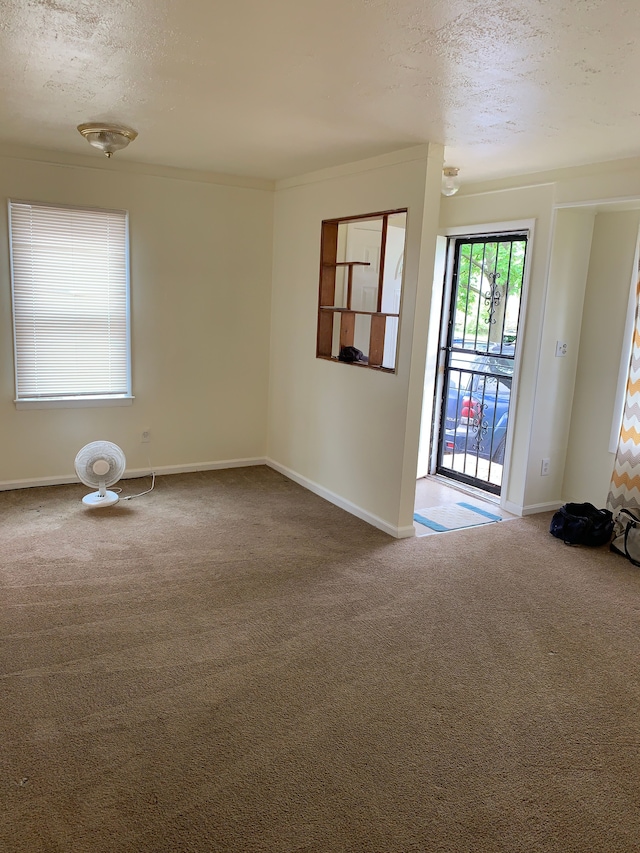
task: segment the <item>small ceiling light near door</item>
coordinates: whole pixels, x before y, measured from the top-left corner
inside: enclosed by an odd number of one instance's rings
[[[137,137],[137,132],[129,128],[115,125],[87,123],[79,125],[77,129],[91,145],[99,149],[109,158],[117,151],[124,149],[127,145]]]
[[[459,168],[455,167],[445,167],[443,171],[441,193],[445,196],[451,196],[457,193],[460,187]]]

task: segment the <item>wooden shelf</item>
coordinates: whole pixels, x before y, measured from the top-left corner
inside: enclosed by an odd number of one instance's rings
[[[330,311],[336,313],[351,313],[361,315],[385,317],[400,317],[399,313],[389,313],[373,311],[367,311],[350,308],[345,308],[329,306],[320,306],[320,310],[325,311]]]
[[[370,262],[358,261],[346,261],[344,262],[324,262],[322,266],[329,267],[347,266],[350,267],[359,265],[366,266],[371,266]]]
[[[365,362],[343,362],[337,357],[317,354],[316,358],[331,361],[340,364],[344,364],[349,366],[369,369],[391,374],[395,373],[394,369],[377,365],[369,364]]]

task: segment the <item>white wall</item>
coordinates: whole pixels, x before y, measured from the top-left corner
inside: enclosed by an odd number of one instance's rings
[[[94,438],[112,439],[126,450],[129,471],[148,468],[147,448],[156,469],[188,469],[269,457],[278,469],[394,535],[410,535],[422,401],[430,413],[433,376],[429,367],[424,399],[427,331],[435,308],[431,305],[436,235],[452,228],[474,229],[492,223],[535,221],[515,413],[511,459],[505,490],[507,508],[528,513],[571,499],[604,503],[613,461],[608,444],[640,209],[640,159],[468,187],[440,204],[441,146],[424,146],[280,183],[274,196],[272,185],[262,182],[68,157],[52,163],[25,153],[0,154],[0,196],[130,210],[134,403],[131,407],[16,411],[14,401],[8,239],[0,243],[0,488],[72,479],[76,449]],[[362,369],[315,359],[320,229],[322,219],[404,207],[409,207],[407,253],[397,374]],[[635,209],[598,214],[589,255],[593,212],[605,203]],[[554,357],[556,339],[567,339],[570,354],[563,360]],[[540,477],[540,458],[552,458],[551,476]],[[151,447],[139,443],[139,432],[152,430]],[[6,205],[1,205],[0,228],[6,233]]]
[[[444,201],[441,207],[441,230],[459,226],[472,228],[490,222],[536,219],[526,320],[521,336],[523,346],[506,501],[507,508],[526,513],[552,508],[567,500],[588,500],[604,506],[614,459],[608,448],[615,399],[627,305],[637,239],[640,202],[640,158],[573,168],[464,187],[458,195]],[[569,345],[567,357],[555,358],[556,340],[566,340]],[[551,475],[541,477],[541,458],[551,458]]]
[[[512,436],[510,460],[505,469],[506,478],[503,484],[503,503],[513,512],[526,512],[530,502],[531,482],[530,449],[535,412],[538,369],[542,339],[553,215],[554,184],[542,184],[537,186],[474,193],[471,187],[467,193],[445,199],[441,206],[440,226],[443,233],[453,228],[466,228],[469,234],[490,223],[512,223],[534,219],[534,235],[528,250],[528,280],[521,311],[525,311],[524,321],[520,320],[519,341],[519,379],[511,402],[510,425]],[[549,490],[545,500],[553,500],[556,496]]]
[[[78,448],[97,437],[111,440],[124,447],[128,469],[148,468],[148,450],[154,467],[200,467],[229,460],[263,458],[266,450],[266,427],[273,214],[273,192],[265,188],[218,184],[174,170],[120,168],[116,161],[99,167],[70,163],[59,165],[16,157],[0,157],[0,197],[124,209],[130,213],[132,320],[133,403],[130,407],[32,410],[15,410],[14,391],[8,239],[0,242],[0,486],[74,478],[73,463]],[[0,232],[7,234],[6,202],[0,206]],[[153,433],[150,445],[140,445],[139,432],[146,427]]]
[[[582,318],[580,344],[569,444],[564,477],[563,494],[567,500],[592,502],[598,506],[605,506],[616,454],[609,452],[609,443],[630,287],[635,281],[634,263],[640,223],[640,210],[621,212],[599,212],[595,220]]]
[[[440,417],[440,408],[435,401],[435,394],[441,394],[441,390],[438,386],[438,361],[444,293],[447,249],[447,239],[441,235],[437,238],[427,336],[427,345],[421,417],[417,471],[417,478],[427,477],[431,471],[431,462],[433,453],[434,439],[433,433],[434,417]]]
[[[575,380],[581,332],[582,314],[595,214],[588,210],[566,210],[556,211],[555,225],[538,368],[538,378],[529,459],[527,500],[529,506],[546,505],[550,500],[562,504],[564,470],[569,439]],[[567,355],[560,357],[556,356],[556,346],[559,341],[567,344]],[[550,459],[550,473],[545,476],[540,475],[542,459]]]
[[[411,535],[426,340],[439,202],[442,149],[422,147],[281,183],[276,191],[268,455],[273,464],[307,486],[395,535]],[[315,358],[316,342],[321,221],[325,219],[350,216],[408,207],[406,257],[397,373],[390,374]]]

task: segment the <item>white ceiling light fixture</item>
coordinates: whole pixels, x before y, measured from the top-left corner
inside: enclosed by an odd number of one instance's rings
[[[441,193],[445,196],[452,196],[457,193],[460,187],[459,168],[455,167],[445,167],[443,171]]]
[[[103,152],[109,158],[117,151],[121,150],[127,147],[129,143],[137,137],[137,132],[129,128],[116,125],[110,125],[102,123],[86,123],[78,126],[78,130],[89,143]]]

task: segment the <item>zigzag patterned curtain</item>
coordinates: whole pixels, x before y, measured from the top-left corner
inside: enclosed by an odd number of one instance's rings
[[[640,508],[640,280],[636,287],[636,307],[633,343],[622,425],[616,455],[610,489],[607,500],[607,508],[615,513],[621,507]]]

